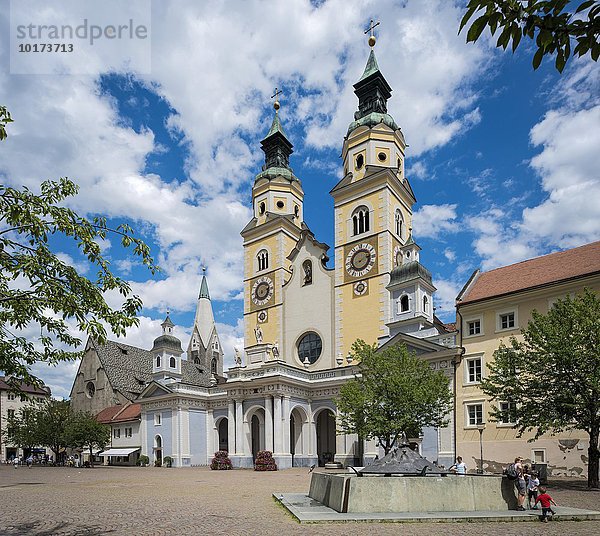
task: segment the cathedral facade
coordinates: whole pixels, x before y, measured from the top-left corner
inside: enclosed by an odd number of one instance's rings
[[[430,272],[419,262],[419,247],[412,238],[412,208],[417,200],[405,175],[405,138],[386,106],[392,90],[379,68],[372,49],[363,74],[354,86],[359,105],[342,144],[343,178],[331,191],[334,201],[334,249],[318,241],[304,219],[302,182],[289,164],[293,148],[280,120],[277,100],[271,128],[260,144],[266,158],[252,188],[253,217],[242,231],[244,252],[244,350],[236,352],[236,365],[223,374],[223,355],[214,322],[207,281],[203,276],[193,331],[185,356],[180,341],[171,334],[173,326],[168,316],[163,325],[163,334],[155,340],[152,350],[129,349],[114,358],[110,365],[135,353],[136,365],[129,372],[136,378],[127,394],[111,385],[90,387],[92,374],[106,379],[112,374],[102,368],[102,349],[90,342],[72,391],[73,402],[89,408],[94,397],[121,403],[127,398],[141,404],[140,452],[155,460],[170,455],[175,466],[207,465],[216,450],[227,450],[235,467],[251,467],[258,450],[271,450],[280,468],[337,462],[346,465],[361,465],[380,453],[376,442],[336,433],[337,415],[335,400],[341,386],[358,372],[349,350],[356,339],[381,345],[402,344],[454,381],[454,368],[459,358],[454,326],[444,325],[434,316],[433,297],[435,290]],[[446,466],[454,460],[454,423],[442,430],[426,430],[416,440],[423,455]]]

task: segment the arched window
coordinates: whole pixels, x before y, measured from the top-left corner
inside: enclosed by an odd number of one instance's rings
[[[408,295],[404,295],[399,298],[397,302],[398,306],[398,314],[403,313],[409,311],[409,299]]]
[[[217,374],[217,359],[215,358],[213,358],[211,362],[211,373],[213,374]]]
[[[162,356],[158,355],[156,357],[156,366],[157,368],[161,366],[161,357]]]
[[[304,276],[303,285],[308,285],[312,284],[312,262],[309,260],[305,260],[302,265],[303,269]]]
[[[363,206],[358,206],[354,211],[352,215],[353,225],[353,235],[361,234],[369,231],[369,211],[367,207]]]
[[[259,251],[257,255],[258,265],[258,271],[260,271],[264,270],[268,268],[268,252],[264,249]]]
[[[402,217],[400,209],[396,209],[395,216],[395,227],[396,233],[401,239],[402,237]]]
[[[170,357],[170,363],[169,361],[170,368],[176,368],[176,360],[174,356]]]
[[[423,312],[427,313],[428,311],[429,305],[429,301],[427,296],[424,296],[423,299]]]

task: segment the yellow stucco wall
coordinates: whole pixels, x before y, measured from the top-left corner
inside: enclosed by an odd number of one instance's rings
[[[527,326],[533,308],[542,313],[547,312],[553,300],[569,294],[574,295],[586,286],[600,292],[600,276],[521,293],[502,298],[489,300],[482,303],[462,306],[459,310],[463,319],[462,334],[462,345],[465,349],[465,353],[457,369],[457,402],[456,406],[457,436],[457,454],[462,456],[473,469],[480,456],[479,431],[474,427],[468,426],[466,406],[470,403],[483,403],[483,417],[486,427],[482,434],[484,467],[499,469],[519,455],[531,460],[535,451],[542,451],[554,474],[576,475],[587,471],[588,434],[582,431],[569,431],[552,436],[548,434],[531,443],[526,442],[533,437],[534,433],[525,433],[521,438],[517,438],[517,432],[509,425],[489,421],[489,412],[492,404],[481,391],[478,383],[469,384],[467,378],[467,365],[469,358],[482,357],[482,372],[485,376],[494,352],[502,342],[508,345],[511,334],[522,340],[520,329]],[[503,330],[497,328],[498,313],[516,311],[516,329]],[[481,319],[483,334],[474,336],[468,336],[467,321]],[[552,403],[549,399],[539,403]]]

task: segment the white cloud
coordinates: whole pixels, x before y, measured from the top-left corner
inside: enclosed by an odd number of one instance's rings
[[[434,278],[434,284],[437,289],[434,299],[436,308],[435,313],[439,318],[445,322],[454,322],[456,317],[455,312],[455,299],[461,289],[463,284],[456,281]]]
[[[449,248],[446,248],[443,253],[446,258],[449,262],[454,262],[456,259],[456,252]]]
[[[426,237],[435,238],[444,233],[451,233],[457,231],[456,224],[457,213],[456,212],[457,204],[444,204],[440,205],[424,205],[417,210],[413,215],[413,226],[415,235],[422,237]]]

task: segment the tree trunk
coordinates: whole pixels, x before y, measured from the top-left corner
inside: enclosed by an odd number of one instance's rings
[[[590,439],[588,451],[588,488],[600,488],[599,474],[600,466],[600,452],[598,447],[600,428],[600,423],[594,423],[589,431]]]
[[[93,456],[92,448],[91,444],[89,448],[90,450],[90,466],[92,469],[94,465],[92,464],[94,463]]]

